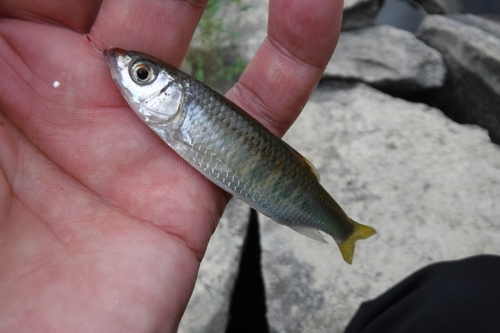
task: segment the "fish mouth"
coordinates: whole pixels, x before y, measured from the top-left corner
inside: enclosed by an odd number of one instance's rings
[[[103,51],[103,55],[109,67],[111,72],[111,76],[116,83],[120,86],[119,82],[122,78],[122,74],[123,68],[127,68],[127,64],[124,61],[123,56],[127,53],[125,50],[118,48],[114,48]]]
[[[118,48],[113,48],[111,49],[110,49],[103,51],[103,55],[107,63],[110,68],[116,67],[116,60],[119,56],[124,54],[126,52],[122,49]]]

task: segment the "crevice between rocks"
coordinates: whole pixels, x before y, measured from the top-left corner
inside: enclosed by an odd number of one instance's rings
[[[239,266],[238,275],[235,284],[231,301],[229,313],[229,318],[226,333],[243,333],[247,332],[264,333],[270,332],[266,317],[266,308],[264,286],[261,267],[261,252],[258,219],[256,211],[252,209],[250,215],[250,220]]]

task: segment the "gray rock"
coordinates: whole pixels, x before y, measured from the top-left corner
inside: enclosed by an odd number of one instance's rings
[[[358,242],[352,267],[344,262],[336,245],[318,243],[259,214],[262,246],[262,264],[267,302],[267,315],[271,331],[292,333],[305,332],[341,332],[362,302],[377,296],[417,269],[434,262],[461,258],[482,253],[500,253],[500,204],[500,148],[490,142],[485,131],[477,126],[456,124],[437,110],[422,104],[415,104],[388,96],[362,84],[354,87],[319,89],[313,95],[304,112],[286,135],[286,141],[307,157],[318,169],[324,186],[354,220],[376,227],[378,235]]]
[[[350,30],[362,28],[369,26],[374,25],[376,17],[383,3],[383,0],[345,0],[344,3],[343,21],[342,26],[342,30]]]
[[[430,14],[452,14],[459,13],[462,8],[462,0],[411,0],[421,5],[426,12]]]
[[[443,85],[446,71],[442,57],[440,53],[417,39],[412,33],[388,26],[383,25],[354,31],[342,32],[334,54],[324,73],[324,78],[360,80],[381,89],[402,92],[414,92],[418,90],[439,87]]]
[[[239,200],[231,200],[210,242],[204,258],[201,264],[194,291],[178,329],[178,333],[224,333],[228,319],[229,307],[234,284],[237,277],[242,248],[246,234],[249,218],[250,210],[248,206]]]
[[[248,61],[252,59],[258,48],[267,36],[267,25],[269,0],[246,0],[245,2],[250,7],[243,13],[235,13],[241,15],[241,19],[237,26],[232,27],[240,33],[244,42],[241,46],[242,56]],[[344,4],[343,21],[342,30],[349,30],[361,28],[374,25],[375,19],[383,0],[345,0]]]
[[[480,16],[468,14],[462,15],[449,15],[446,17],[455,21],[460,22],[468,26],[472,26],[481,30],[486,33],[495,37],[498,39],[500,38],[500,15],[493,14]]]
[[[452,118],[460,122],[477,124],[488,129],[491,138],[495,143],[500,143],[500,28],[500,24],[496,21],[471,15],[463,15],[448,17],[433,15],[426,18],[422,23],[417,32],[419,38],[442,53],[449,74],[443,88],[438,90],[432,98],[435,104]]]

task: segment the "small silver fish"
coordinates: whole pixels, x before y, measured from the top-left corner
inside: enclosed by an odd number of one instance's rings
[[[143,122],[147,125],[192,166],[215,184],[276,221],[314,239],[325,242],[319,230],[331,235],[338,245],[346,262],[352,263],[356,240],[367,238],[376,233],[375,229],[358,223],[350,219],[341,208],[319,183],[319,177],[313,166],[303,157],[239,107],[204,84],[166,63],[141,53],[115,49],[104,51],[104,56],[111,70],[112,77],[130,106]]]

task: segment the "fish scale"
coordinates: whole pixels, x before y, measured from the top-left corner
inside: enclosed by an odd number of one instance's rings
[[[110,67],[113,79],[135,113],[173,149],[192,166],[214,183],[272,219],[314,239],[325,241],[319,230],[332,236],[339,246],[345,261],[351,264],[356,240],[369,237],[376,232],[373,228],[358,223],[349,218],[342,209],[321,185],[316,171],[308,161],[239,107],[204,84],[170,65],[152,57],[136,52],[129,52],[119,49],[111,49],[103,53]]]

